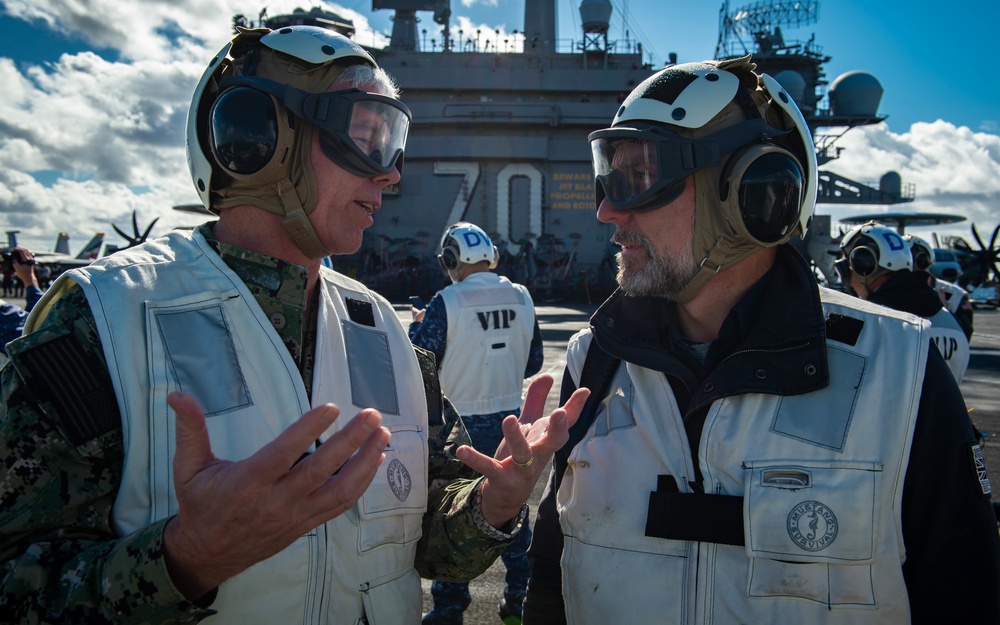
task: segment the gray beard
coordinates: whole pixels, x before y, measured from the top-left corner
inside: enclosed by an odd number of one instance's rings
[[[665,255],[655,249],[645,237],[635,232],[616,232],[613,238],[613,242],[643,245],[650,257],[642,268],[629,267],[629,262],[620,252],[617,256],[618,268],[616,279],[623,292],[627,295],[638,297],[656,297],[674,299],[694,277],[699,269],[690,247],[676,256]]]

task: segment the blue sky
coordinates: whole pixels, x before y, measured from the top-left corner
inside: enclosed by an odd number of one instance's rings
[[[184,158],[184,123],[191,92],[207,61],[230,36],[230,17],[237,12],[255,17],[264,3],[233,0],[0,0],[0,212],[0,228],[20,230],[23,244],[50,250],[59,230],[69,231],[74,251],[100,229],[118,243],[112,222],[128,232],[133,209],[138,211],[140,227],[159,216],[153,235],[198,222],[198,217],[171,210],[172,205],[197,202]],[[888,121],[846,133],[838,143],[845,153],[826,168],[859,181],[874,182],[887,170],[899,171],[905,183],[916,184],[917,200],[904,209],[931,212],[961,212],[986,235],[1000,220],[1000,90],[987,45],[1000,21],[1000,1],[968,0],[951,12],[936,4],[898,0],[820,0],[815,23],[782,27],[786,39],[814,40],[832,60],[825,66],[828,81],[852,69],[870,72],[885,88],[879,111]],[[714,57],[722,0],[618,0],[611,22],[610,39],[640,39],[653,65],[660,66],[672,51],[681,63]],[[452,30],[501,30],[501,36],[523,28],[523,0],[452,0]],[[371,11],[371,0],[347,0],[322,4],[354,20],[361,43],[380,45],[391,31],[390,11]],[[558,0],[559,39],[565,44],[580,39],[579,0]],[[320,3],[273,0],[266,4],[271,15]],[[932,231],[969,237],[969,223],[912,232],[929,239]],[[822,211],[838,216],[898,208],[821,207]],[[429,13],[421,13],[421,28],[436,29]],[[731,11],[751,2],[733,2]]]

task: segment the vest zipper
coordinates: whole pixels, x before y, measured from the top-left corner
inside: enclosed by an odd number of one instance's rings
[[[808,341],[802,344],[781,348],[764,348],[744,349],[736,351],[725,358],[716,365],[716,368],[726,362],[730,359],[740,355],[751,353],[781,353],[793,351],[805,348],[809,346],[810,342]]]

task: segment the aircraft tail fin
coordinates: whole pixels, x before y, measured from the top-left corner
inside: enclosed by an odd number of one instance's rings
[[[84,259],[95,260],[101,256],[102,247],[105,235],[103,232],[98,232],[84,247],[76,257],[78,259]]]
[[[53,251],[56,253],[68,255],[70,254],[69,247],[69,234],[66,232],[59,232],[56,243]]]

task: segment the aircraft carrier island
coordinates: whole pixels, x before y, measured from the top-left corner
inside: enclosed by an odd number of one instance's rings
[[[571,40],[556,38],[556,0],[525,1],[523,30],[506,33],[486,29],[468,33],[452,27],[448,0],[372,0],[372,10],[393,10],[390,45],[369,50],[396,80],[413,115],[399,194],[387,196],[357,255],[332,258],[335,268],[359,279],[396,302],[409,295],[429,296],[445,283],[433,260],[441,233],[454,221],[469,220],[486,229],[502,253],[498,272],[528,286],[539,300],[599,301],[614,288],[616,246],[609,242],[614,227],[597,221],[588,133],[607,126],[627,93],[656,70],[637,41],[608,39],[613,6],[609,0],[583,0],[579,5],[581,31]],[[814,133],[821,165],[837,157],[832,143],[850,127],[883,121],[877,113],[882,88],[873,75],[855,71],[837,79],[827,93],[823,64],[830,60],[814,42],[785,41],[780,28],[815,22],[819,3],[762,2],[731,10],[726,1],[721,8],[717,58],[752,53],[759,67],[777,79],[799,103]],[[821,170],[820,202],[892,204],[912,200],[912,191],[903,189],[898,175],[887,175],[876,189]],[[818,215],[802,250],[816,261],[818,278],[833,279],[832,254],[837,247],[828,216]],[[326,26],[353,36],[353,22],[319,7],[260,19],[260,24],[273,28],[302,23]],[[242,16],[235,16],[235,25],[253,25]],[[836,127],[836,133],[823,134],[823,127]]]

